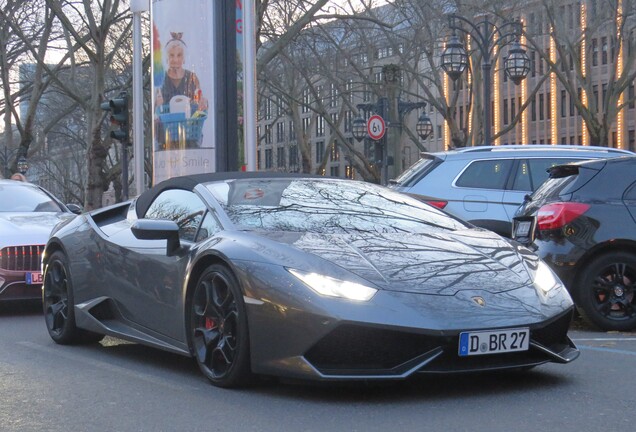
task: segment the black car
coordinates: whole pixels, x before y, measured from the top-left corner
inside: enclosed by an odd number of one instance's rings
[[[604,330],[630,330],[636,328],[636,157],[622,157],[612,159],[575,163],[554,167],[549,170],[549,179],[520,207],[514,220],[513,237],[522,243],[529,245],[533,243],[539,254],[557,274],[567,287],[581,312],[591,323]]]
[[[504,369],[525,369],[547,362],[568,363],[579,355],[567,333],[574,307],[571,298],[555,274],[528,249],[485,230],[475,228],[409,196],[373,184],[328,178],[256,173],[218,173],[175,178],[159,184],[132,201],[86,213],[56,228],[47,244],[44,257],[44,313],[50,337],[62,344],[96,341],[108,334],[195,358],[205,376],[217,386],[234,386],[248,382],[251,373],[321,380],[372,380],[403,379],[415,374]]]

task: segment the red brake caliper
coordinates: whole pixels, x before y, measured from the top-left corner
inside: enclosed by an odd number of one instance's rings
[[[215,327],[216,325],[214,319],[209,317],[206,317],[205,320],[205,328],[207,329],[211,329]]]

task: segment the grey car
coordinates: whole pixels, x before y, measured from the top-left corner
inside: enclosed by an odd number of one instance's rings
[[[156,185],[132,201],[83,214],[56,228],[46,246],[44,260],[44,314],[49,335],[59,344],[96,342],[106,334],[195,358],[203,374],[215,385],[228,387],[251,383],[252,374],[327,381],[405,379],[414,375],[506,369],[527,369],[547,362],[568,363],[580,354],[566,334],[574,308],[570,297],[554,273],[527,248],[484,230],[477,230],[462,221],[407,196],[374,184],[329,178],[259,173],[216,173],[175,178]]]
[[[526,195],[537,189],[548,177],[547,168],[575,161],[633,155],[630,151],[604,147],[560,145],[506,145],[504,146],[485,146],[471,147],[436,153],[421,153],[421,159],[404,172],[399,178],[391,181],[391,187],[405,193],[430,197],[431,203],[479,227],[485,228],[507,237],[511,235],[511,220]]]

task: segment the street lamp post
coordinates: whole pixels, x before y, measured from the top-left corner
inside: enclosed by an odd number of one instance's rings
[[[381,148],[381,157],[375,159],[381,164],[381,183],[386,184],[389,178],[395,177],[403,171],[401,155],[402,155],[400,138],[402,122],[405,115],[415,109],[422,109],[426,107],[427,102],[413,102],[403,101],[395,95],[396,91],[395,87],[399,80],[399,68],[395,65],[385,65],[383,69],[384,78],[388,88],[389,97],[379,98],[376,103],[357,104],[358,111],[364,112],[365,117],[359,116],[353,121],[352,130],[354,137],[360,142],[367,137],[367,118],[372,112],[381,116],[384,120],[387,127],[387,133],[375,144]],[[433,127],[430,119],[423,110],[416,125],[416,131],[421,139],[426,139],[432,131]]]
[[[504,69],[509,78],[517,85],[526,77],[530,69],[530,60],[518,41],[521,31],[521,25],[519,21],[507,22],[497,26],[490,22],[487,16],[481,22],[475,23],[459,15],[449,14],[449,28],[454,31],[441,57],[441,67],[453,81],[457,80],[468,66],[468,56],[460,40],[454,32],[459,31],[470,36],[482,55],[484,115],[484,145],[491,145],[491,73],[492,65],[491,61],[496,45],[505,46],[512,42],[512,46],[504,62]],[[503,33],[507,26],[512,29],[507,33]],[[468,28],[464,28],[462,23],[466,24]]]

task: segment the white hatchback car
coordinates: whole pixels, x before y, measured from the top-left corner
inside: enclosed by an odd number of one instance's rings
[[[391,188],[413,195],[425,196],[427,201],[477,226],[488,229],[507,237],[511,237],[511,220],[526,195],[537,189],[548,177],[547,169],[553,166],[575,161],[633,155],[630,151],[604,147],[563,145],[506,145],[502,146],[481,146],[434,153],[421,153],[421,159],[409,168],[399,177],[391,182]]]

